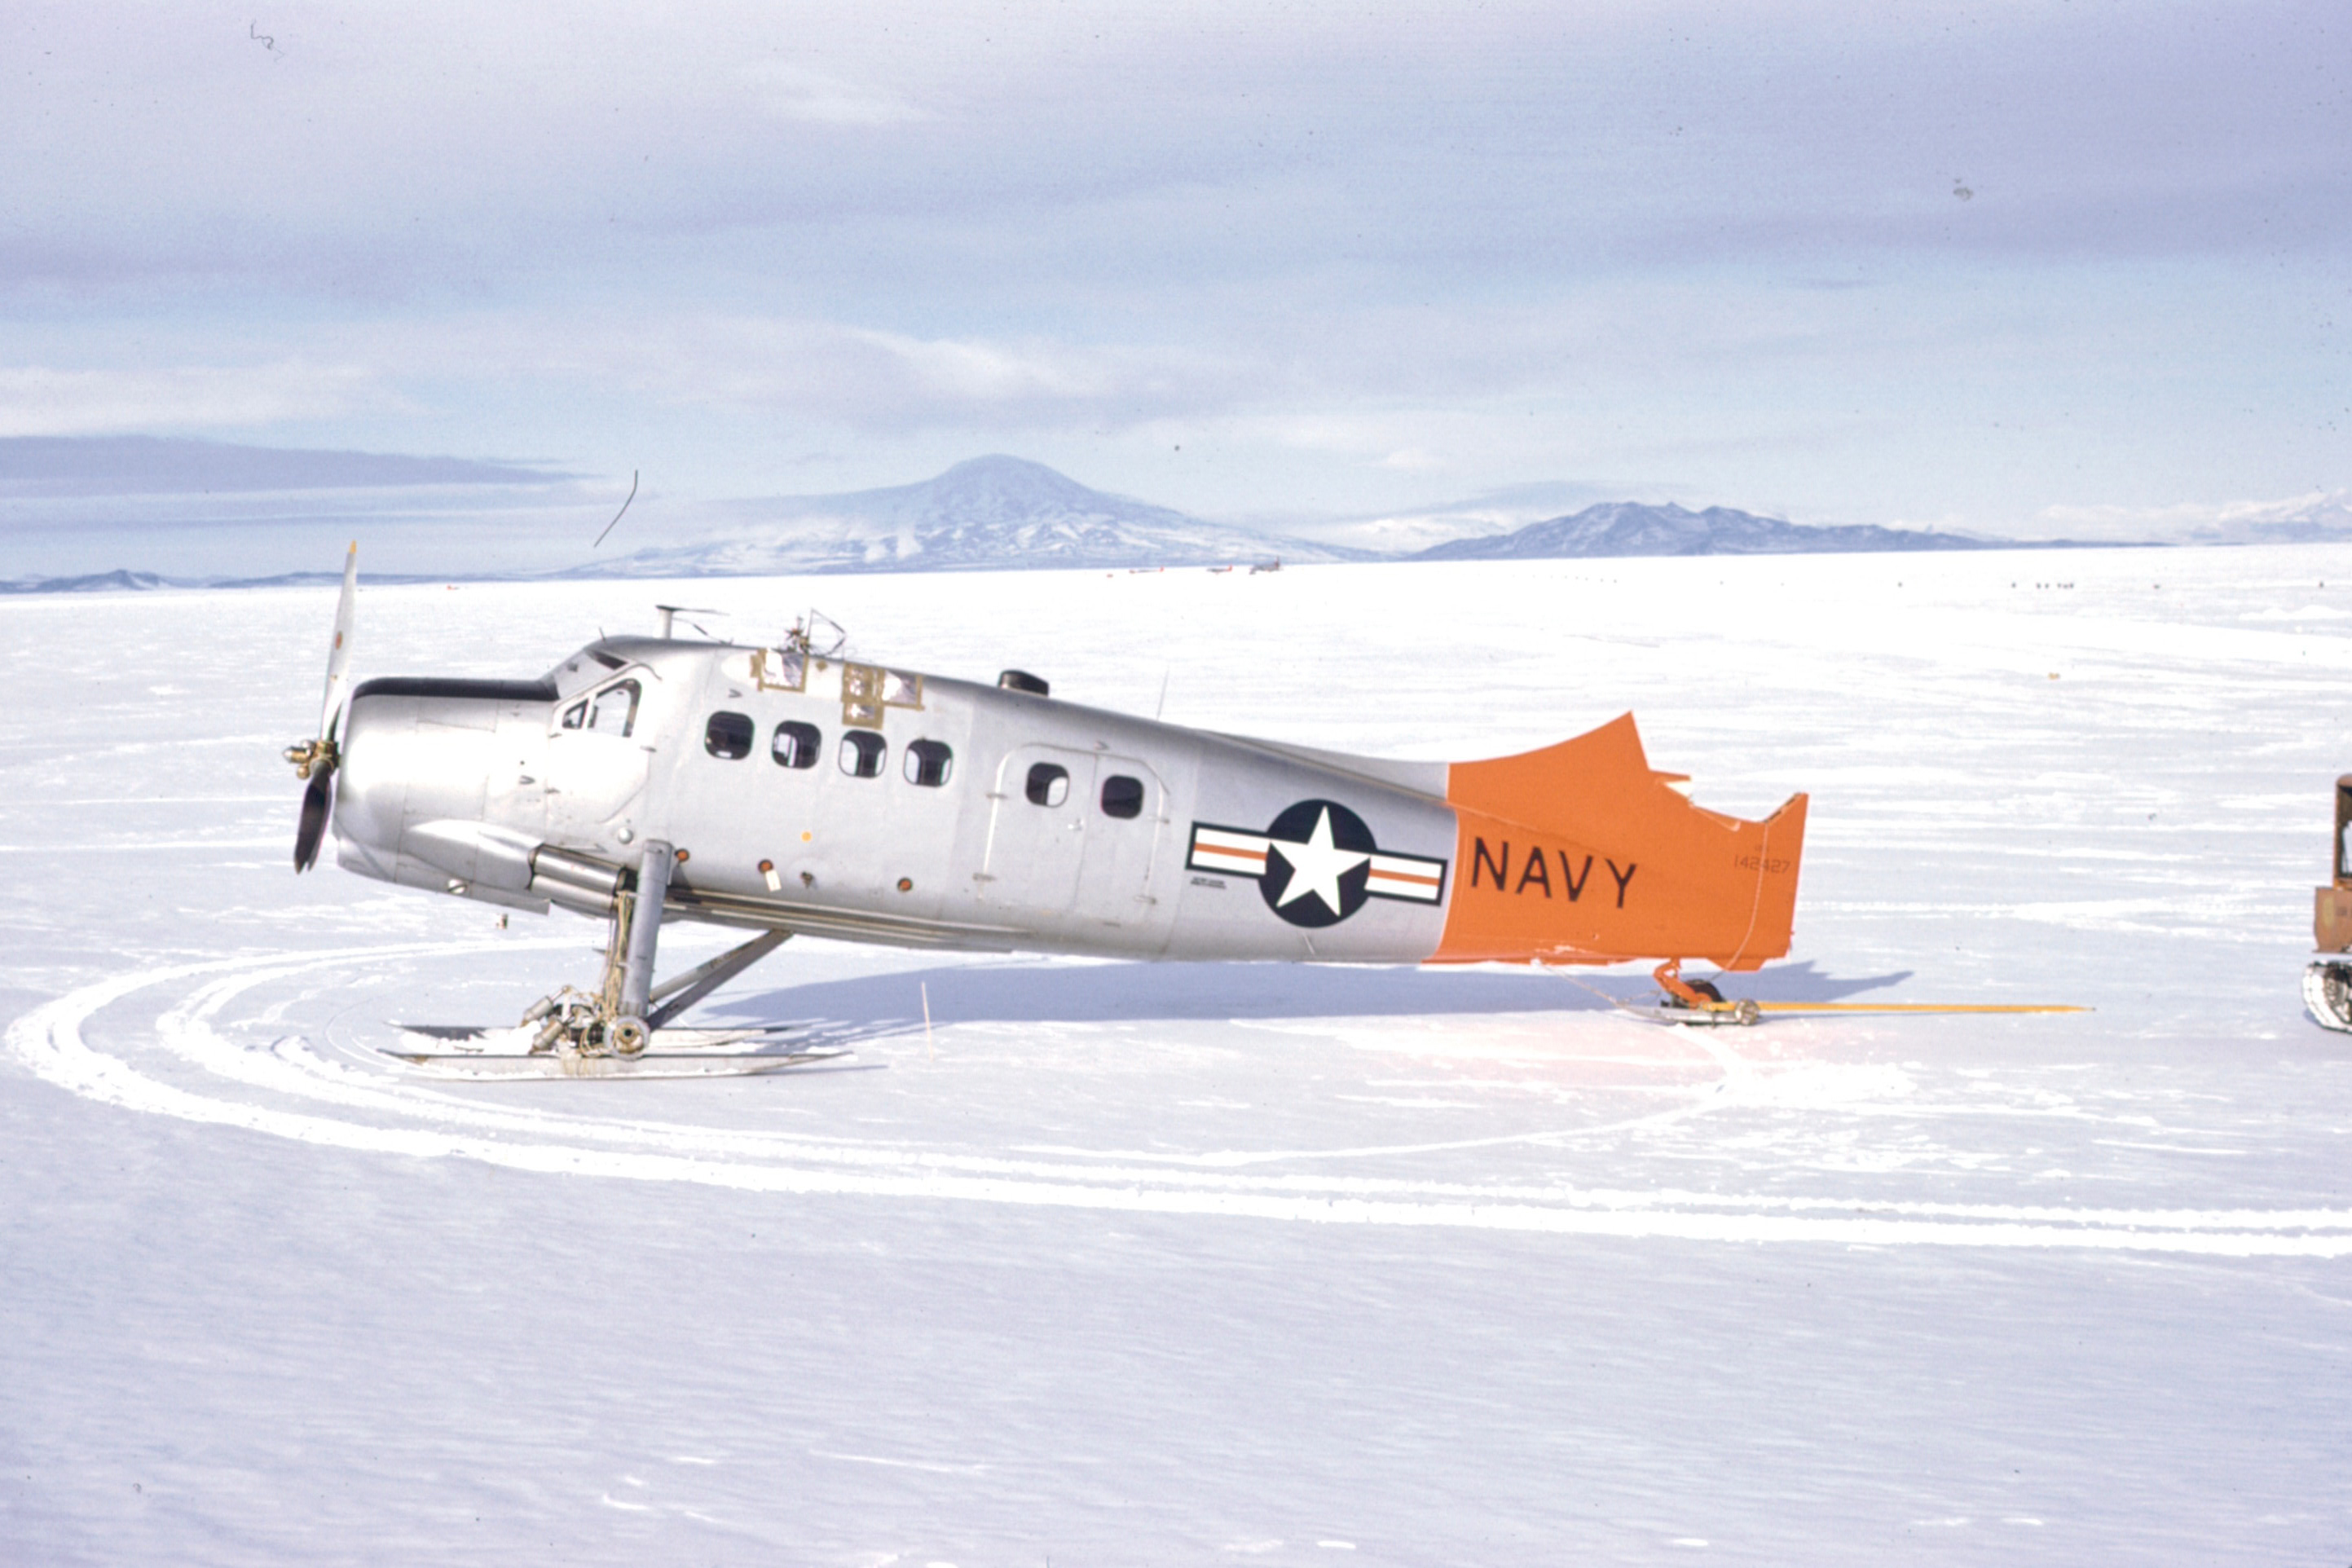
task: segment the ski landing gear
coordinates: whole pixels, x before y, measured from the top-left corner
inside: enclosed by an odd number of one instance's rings
[[[675,850],[668,843],[654,839],[644,847],[635,888],[616,889],[600,984],[593,994],[567,985],[535,1004],[523,1014],[522,1025],[537,1027],[530,1054],[562,1053],[634,1058],[644,1054],[656,1028],[783,942],[788,932],[767,932],[656,990],[652,984],[652,973]]]
[[[1706,980],[1683,980],[1678,958],[1659,964],[1653,976],[1665,994],[1653,1007],[1642,1011],[1657,1021],[1673,1024],[1754,1026],[1759,1019],[1762,1010],[1753,999],[1727,1000],[1714,984]]]
[[[659,985],[653,984],[655,957],[675,850],[657,839],[646,844],[635,889],[615,889],[602,976],[593,994],[567,985],[532,1005],[514,1029],[404,1025],[404,1032],[424,1044],[460,1048],[390,1051],[401,1059],[467,1077],[696,1077],[762,1072],[847,1054],[846,1047],[814,1047],[793,1051],[719,1049],[730,1046],[772,1044],[791,1025],[719,1030],[667,1027],[669,1022],[788,940],[789,931],[769,931]]]

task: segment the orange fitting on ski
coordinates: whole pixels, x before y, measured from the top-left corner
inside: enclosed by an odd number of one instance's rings
[[[1709,999],[1680,978],[1680,959],[1672,959],[1661,963],[1654,972],[1654,978],[1662,988],[1692,1009],[1707,1010],[1721,1005]]]

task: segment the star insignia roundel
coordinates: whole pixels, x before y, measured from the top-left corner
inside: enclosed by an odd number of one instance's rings
[[[1266,907],[1289,924],[1312,928],[1327,927],[1350,917],[1372,897],[1434,904],[1442,901],[1446,861],[1381,852],[1365,821],[1344,804],[1315,798],[1289,805],[1261,833],[1194,823],[1188,868],[1255,877]]]

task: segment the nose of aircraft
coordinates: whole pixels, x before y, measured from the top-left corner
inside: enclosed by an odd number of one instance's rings
[[[541,684],[397,679],[365,681],[352,693],[346,720],[333,820],[340,866],[364,875],[409,885],[452,889],[484,874],[483,846],[493,841],[519,847],[524,857],[543,833],[543,798],[530,789],[534,750],[543,751],[553,689]]]
[[[407,742],[415,728],[411,705],[362,690],[350,700],[344,722],[344,737],[332,827],[339,845],[339,860],[345,868],[390,879],[392,861],[398,850],[410,763]]]

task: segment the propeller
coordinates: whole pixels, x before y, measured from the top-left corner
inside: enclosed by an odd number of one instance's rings
[[[316,861],[331,816],[332,794],[330,771],[315,772],[307,786],[301,802],[295,850],[295,868],[298,874],[308,870]]]
[[[351,636],[355,614],[356,542],[348,549],[330,653],[321,713],[317,738],[288,747],[283,754],[308,785],[301,804],[294,855],[295,868],[299,875],[315,864],[331,815],[332,796],[331,780],[339,761],[337,736],[347,696]]]

